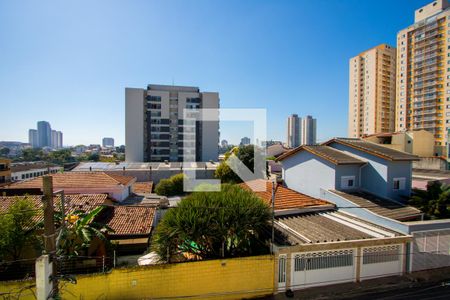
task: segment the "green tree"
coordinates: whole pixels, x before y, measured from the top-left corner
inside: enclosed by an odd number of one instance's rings
[[[152,240],[152,249],[165,261],[177,261],[185,254],[202,259],[206,259],[252,255],[267,253],[269,245],[264,241],[265,233],[269,231],[270,209],[263,201],[254,194],[236,185],[223,184],[221,192],[195,192],[181,201],[176,208],[169,210],[158,225]]]
[[[94,219],[100,214],[104,207],[102,205],[87,213],[76,211],[66,216],[67,225],[62,227],[57,243],[58,246],[56,254],[67,257],[73,257],[81,255],[83,251],[87,250],[95,237],[102,241],[107,245],[110,244],[105,235],[105,234],[113,231],[107,225],[95,222]],[[59,227],[62,223],[62,215],[59,213],[56,214],[56,222]]]
[[[10,149],[6,147],[2,147],[4,148],[0,148],[0,156],[6,156],[10,153]]]
[[[73,162],[75,161],[75,159],[72,155],[70,150],[68,149],[63,149],[59,150],[53,151],[48,154],[48,161],[52,162],[53,163],[63,165],[61,164]]]
[[[93,153],[89,155],[88,160],[91,161],[98,162],[100,159],[100,155],[97,153]]]
[[[253,145],[247,145],[243,146],[235,147],[225,154],[225,159],[220,164],[217,168],[215,172],[215,177],[226,183],[238,183],[243,181],[231,168],[226,162],[233,154],[249,169],[254,172],[255,155],[261,156],[261,162],[266,163],[263,154],[262,149]],[[264,178],[267,174],[267,167],[265,164],[264,168],[266,170],[264,174],[254,174],[259,178]],[[256,153],[254,152],[256,147]]]
[[[173,175],[173,176],[167,179],[163,179],[156,185],[155,189],[155,193],[159,195],[168,196],[180,195],[184,193],[183,184],[185,174],[180,173],[180,174]]]
[[[48,156],[42,149],[38,148],[29,148],[27,149],[23,149],[22,151],[22,155],[21,157],[23,161],[46,161],[48,160]]]
[[[42,227],[42,223],[36,220],[37,212],[36,208],[33,204],[32,200],[27,198],[17,198],[5,213],[0,215],[0,260],[18,260],[22,258],[23,251],[28,248],[38,250],[40,247],[39,239],[36,231]]]
[[[425,191],[417,189],[413,190],[414,194],[410,200],[409,204],[416,207],[426,214],[427,218],[437,219],[446,218],[450,217],[450,212],[449,208],[450,204],[450,185],[445,185],[438,181],[434,181],[427,185],[427,190]]]

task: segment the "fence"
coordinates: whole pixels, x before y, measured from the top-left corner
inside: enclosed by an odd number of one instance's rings
[[[188,297],[195,298],[238,299],[272,294],[274,290],[274,259],[272,255],[217,260],[211,260],[183,263],[136,267],[117,268],[105,273],[76,276],[76,284],[65,282],[60,282],[60,290],[63,299],[141,299],[145,298],[160,299]],[[34,282],[30,280],[21,282],[8,282],[0,283],[0,295],[7,296],[13,299],[21,292],[20,299],[34,299]]]
[[[411,271],[418,271],[446,267],[450,266],[450,229],[437,229],[439,230],[420,231],[412,233],[413,237]]]

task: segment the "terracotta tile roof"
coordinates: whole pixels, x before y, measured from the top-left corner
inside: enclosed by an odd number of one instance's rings
[[[361,207],[381,216],[389,218],[400,221],[404,221],[408,220],[417,219],[421,217],[422,213],[421,211],[411,206],[406,205],[396,202],[385,199],[382,199],[372,194],[363,191],[347,192],[337,191],[333,190],[332,192],[352,202],[357,206]]]
[[[109,234],[111,237],[133,235],[149,235],[151,231],[156,210],[154,207],[138,206],[109,206],[110,210],[104,219],[100,219],[99,221],[107,225],[113,229],[114,233]]]
[[[98,206],[103,205],[107,202],[108,197],[107,194],[72,194],[64,196],[65,202],[66,214],[79,210],[79,211],[88,212]],[[35,208],[38,209],[35,219],[39,221],[43,220],[43,211],[41,210],[43,206],[42,197],[41,195],[31,195],[27,196],[0,196],[0,213],[6,212],[14,203],[20,199],[29,199],[32,203]],[[54,205],[55,211],[59,211],[61,207],[60,204],[60,196],[58,195],[54,197]]]
[[[137,194],[147,194],[152,192],[153,184],[154,183],[150,181],[148,182],[135,182],[133,185],[133,192]]]
[[[316,207],[321,207],[326,208],[335,207],[332,203],[303,194],[290,189],[281,185],[277,184],[275,192],[275,210],[296,209],[300,209]],[[241,183],[240,186],[245,189],[252,190],[248,185],[253,186],[253,185],[261,187],[257,189],[262,189],[265,184],[265,191],[259,192],[253,192],[258,196],[265,202],[270,206],[272,205],[272,182],[265,180],[256,180],[251,182],[245,183]]]
[[[101,188],[109,186],[126,185],[132,183],[135,178],[130,176],[124,176],[111,174],[104,172],[67,172],[61,173],[52,174],[53,180],[53,185],[54,189],[75,188]],[[38,177],[33,179],[14,183],[6,187],[8,189],[19,189],[42,188],[42,177]]]
[[[325,145],[329,145],[333,143],[337,143],[377,156],[388,160],[395,161],[417,161],[421,159],[417,156],[404,152],[385,147],[381,145],[360,139],[352,138],[334,138],[322,144]]]
[[[46,169],[49,167],[58,167],[58,166],[54,164],[43,162],[35,162],[31,163],[15,163],[11,164],[11,172],[19,172],[37,169]]]
[[[347,164],[366,164],[363,160],[359,159],[334,148],[323,145],[305,145],[296,148],[278,157],[277,161],[280,161],[288,157],[301,151],[307,151],[311,153],[329,161],[336,165]]]

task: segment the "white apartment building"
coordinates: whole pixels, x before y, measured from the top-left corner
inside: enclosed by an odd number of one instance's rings
[[[303,145],[312,145],[316,144],[317,124],[317,120],[313,118],[313,117],[309,115],[301,119],[301,139],[300,144]]]
[[[125,98],[126,144],[125,157],[127,162],[153,162],[170,161],[174,162],[181,161],[218,161],[219,127],[219,121],[199,121],[199,112],[195,112],[196,109],[219,109],[219,96],[217,92],[200,92],[198,87],[160,85],[149,84],[147,89],[131,88],[125,88]],[[185,109],[190,110],[188,117],[194,119],[188,120],[183,119]]]

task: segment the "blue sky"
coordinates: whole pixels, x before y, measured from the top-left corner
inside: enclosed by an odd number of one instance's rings
[[[103,136],[113,136],[118,144],[124,143],[124,87],[145,87],[149,83],[189,85],[198,86],[204,91],[219,91],[222,108],[266,108],[268,112],[268,137],[285,141],[286,119],[289,114],[312,115],[318,119],[318,139],[323,140],[330,137],[346,135],[348,90],[348,59],[358,53],[383,42],[395,45],[396,33],[413,22],[414,10],[432,0],[379,0],[239,1],[189,0],[181,1],[0,1],[0,105],[1,119],[0,140],[17,140],[26,142],[28,129],[35,128],[37,120],[48,120],[54,129],[63,131],[66,145],[100,143]],[[222,124],[220,137],[236,143],[244,135],[251,136],[251,126],[238,127],[231,124]]]

